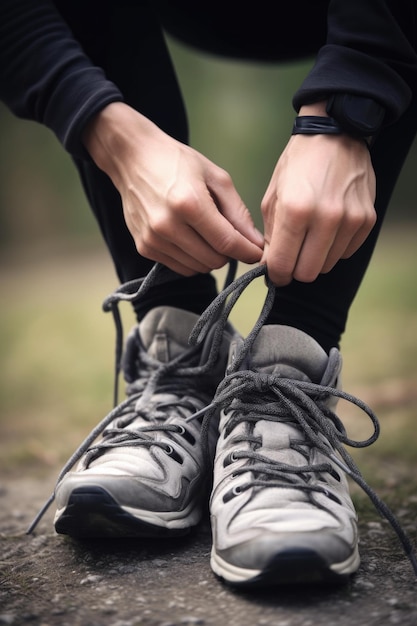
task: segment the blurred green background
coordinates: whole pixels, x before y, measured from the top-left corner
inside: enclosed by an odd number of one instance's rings
[[[112,401],[114,332],[111,319],[100,311],[102,299],[116,287],[116,277],[78,181],[72,162],[50,131],[30,122],[18,120],[0,105],[0,216],[2,305],[0,309],[1,372],[0,383],[0,472],[4,475],[27,471],[44,474],[62,464],[90,429],[110,410]],[[411,466],[416,470],[417,320],[415,209],[417,197],[416,171],[417,153],[415,146],[403,171],[375,257],[351,313],[348,331],[343,343],[345,389],[359,395],[376,409],[383,425],[383,436],[366,458],[361,450],[354,453],[376,480],[391,484],[403,484]],[[309,61],[274,67],[229,63],[205,56],[192,54],[170,42],[189,112],[192,145],[230,172],[237,187],[261,228],[259,204],[277,159],[288,138],[294,115],[290,100],[310,65]],[[257,316],[265,288],[261,282],[252,286],[233,312],[233,320],[242,332],[247,332]],[[340,409],[355,437],[370,434],[366,420],[347,406]],[[124,310],[126,328],[134,321],[129,309]]]

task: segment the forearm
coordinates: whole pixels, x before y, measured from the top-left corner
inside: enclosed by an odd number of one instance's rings
[[[93,116],[111,102],[122,100],[122,95],[113,83],[107,80],[102,70],[92,64],[51,2],[47,0],[3,0],[0,5],[0,97],[16,115],[42,123],[54,131],[65,148],[73,154],[84,155],[81,136],[85,126]]]
[[[349,93],[369,97],[383,105],[386,112],[385,124],[389,124],[400,116],[408,107],[412,91],[417,83],[417,54],[410,42],[413,36],[414,3],[409,0],[399,3],[382,0],[331,0],[329,7],[327,41],[318,54],[314,66],[295,95],[293,102],[297,111],[304,104],[326,99],[332,93]]]

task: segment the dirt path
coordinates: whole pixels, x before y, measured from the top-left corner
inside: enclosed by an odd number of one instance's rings
[[[53,508],[46,514],[34,536],[26,536],[24,531],[53,488],[50,479],[11,478],[1,483],[0,506],[1,585],[0,590],[0,624],[47,626],[176,626],[184,625],[219,626],[383,626],[394,624],[413,626],[417,625],[417,585],[412,575],[411,568],[390,528],[371,511],[361,523],[362,564],[359,572],[347,585],[340,588],[319,589],[315,588],[277,589],[269,592],[241,593],[228,588],[215,578],[209,567],[210,535],[208,524],[204,522],[198,532],[188,538],[172,541],[101,541],[80,543],[55,534],[52,525]],[[401,524],[416,536],[415,527],[417,504],[411,497],[401,512]]]

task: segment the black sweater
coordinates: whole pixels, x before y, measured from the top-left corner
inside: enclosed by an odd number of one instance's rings
[[[98,111],[111,102],[124,100],[124,96],[116,84],[108,79],[106,64],[116,46],[124,46],[123,27],[115,34],[114,24],[123,24],[124,16],[140,25],[137,38],[148,36],[146,19],[152,6],[157,23],[160,16],[162,26],[186,43],[220,55],[265,62],[301,57],[314,51],[302,45],[305,40],[312,42],[316,53],[314,66],[294,96],[293,103],[296,110],[303,104],[321,100],[331,93],[344,92],[372,97],[386,108],[386,125],[396,121],[408,107],[412,96],[417,90],[417,33],[415,0],[304,0],[280,5],[260,0],[244,9],[241,3],[213,0],[209,4],[168,1],[147,2],[124,0],[0,0],[0,97],[17,116],[38,121],[54,131],[65,148],[74,155],[83,156],[81,133],[88,120]],[[283,50],[282,33],[276,32],[280,23],[289,33]],[[140,54],[147,54],[142,38]],[[229,3],[232,11],[224,11]]]

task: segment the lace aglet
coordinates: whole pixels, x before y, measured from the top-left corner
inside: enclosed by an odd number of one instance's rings
[[[46,502],[36,516],[26,531],[27,536],[28,535],[32,534],[34,530],[48,509],[54,500],[55,498],[55,494],[53,493]]]
[[[335,454],[332,453],[328,454],[329,458],[336,464],[350,477],[354,479],[355,479],[355,473],[338,457]]]
[[[185,420],[186,422],[191,421],[198,418],[206,413],[206,412],[215,407],[215,402],[214,404],[213,402],[194,413]]]

